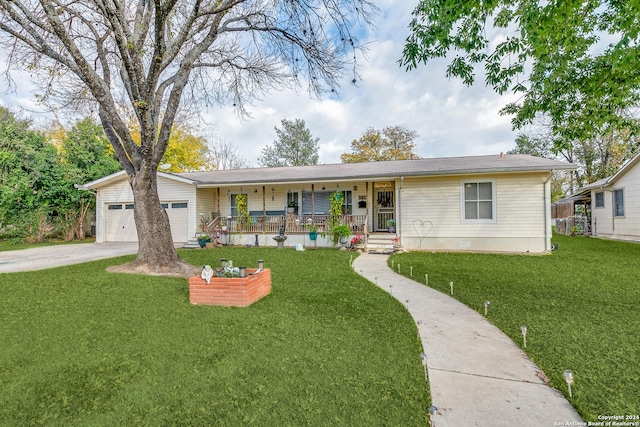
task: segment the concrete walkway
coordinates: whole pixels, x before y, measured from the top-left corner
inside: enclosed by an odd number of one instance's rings
[[[582,421],[579,415],[560,393],[544,383],[541,371],[514,342],[477,312],[447,295],[395,273],[386,265],[388,255],[364,254],[354,260],[353,267],[355,271],[391,294],[405,305],[417,324],[426,358],[426,363],[433,406],[437,408],[431,417],[435,427],[496,426],[552,426]]]
[[[138,253],[138,243],[84,243],[82,244],[67,244],[32,248],[20,250],[0,252],[0,273],[6,273],[38,270],[66,265],[74,264]]]

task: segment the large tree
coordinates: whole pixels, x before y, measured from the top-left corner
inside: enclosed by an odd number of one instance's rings
[[[356,36],[360,22],[369,23],[375,7],[365,0],[311,0],[302,2],[274,0],[153,0],[122,1],[116,0],[0,0],[0,29],[11,66],[25,68],[43,85],[40,99],[83,108],[95,108],[117,158],[127,174],[134,196],[134,213],[139,243],[138,255],[134,266],[144,270],[179,271],[185,267],[173,247],[168,217],[160,203],[157,190],[157,168],[166,150],[173,123],[182,106],[194,107],[215,102],[232,104],[243,114],[245,102],[271,88],[292,85],[305,78],[314,94],[335,89],[346,65],[355,67],[355,50],[359,46]],[[141,132],[140,144],[133,141],[125,117],[135,117]]]
[[[514,115],[513,126],[519,128],[542,115],[550,118],[556,148],[567,148],[574,140],[582,141],[609,133],[613,130],[637,129],[637,124],[630,113],[630,108],[637,106],[640,100],[640,30],[640,3],[632,0],[613,1],[599,0],[586,1],[478,0],[420,0],[414,11],[401,63],[410,69],[429,61],[456,52],[446,71],[447,76],[460,77],[468,86],[475,81],[476,64],[484,64],[485,82],[500,94],[510,91],[520,96],[518,100],[505,106],[501,112]]]
[[[382,131],[372,128],[368,128],[360,138],[351,142],[351,153],[345,153],[340,156],[343,163],[354,163],[387,160],[405,160],[417,157],[412,150],[416,147],[414,141],[417,135],[415,131],[409,130],[402,126],[397,125],[385,127]]]
[[[264,148],[258,161],[261,166],[268,167],[295,166],[314,165],[318,163],[319,157],[319,148],[318,144],[319,138],[313,138],[310,131],[306,126],[305,121],[301,119],[288,120],[286,118],[281,120],[282,128],[274,127],[278,138],[271,145]]]

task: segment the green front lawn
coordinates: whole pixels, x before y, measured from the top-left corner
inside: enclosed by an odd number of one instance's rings
[[[298,251],[261,248],[229,248],[224,249],[181,251],[183,258],[194,265],[217,264],[221,256],[233,260],[235,265],[254,265],[260,257],[272,271],[273,293],[248,308],[226,308],[189,305],[186,279],[126,275],[106,272],[105,267],[124,263],[129,257],[29,273],[0,275],[0,425],[112,426],[117,425],[232,425],[251,424],[260,426],[341,425],[425,426],[428,422],[429,394],[419,356],[421,350],[414,323],[402,304],[353,272],[348,265],[350,254],[334,250]]]
[[[528,327],[526,353],[536,362],[551,380],[551,385],[568,395],[563,372],[571,369],[575,380],[570,401],[586,421],[598,421],[598,415],[640,415],[640,245],[636,244],[580,237],[553,236],[559,248],[549,256],[443,253],[410,253],[393,256],[389,262],[400,263],[406,275],[412,265],[414,277],[424,281],[424,275],[429,273],[429,286],[449,294],[450,282],[454,282],[454,297],[476,310],[484,314],[484,301],[490,301],[488,318],[518,344],[523,345],[521,325]]]

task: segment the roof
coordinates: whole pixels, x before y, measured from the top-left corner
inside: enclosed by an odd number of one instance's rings
[[[344,180],[387,179],[401,177],[475,174],[564,170],[574,170],[575,166],[569,163],[534,156],[510,155],[473,156],[385,161],[372,162],[267,168],[256,168],[202,172],[179,173],[175,175],[191,180],[199,187],[245,184],[300,182],[314,182]]]
[[[410,177],[520,172],[527,172],[576,169],[573,164],[529,155],[509,154],[505,155],[474,156],[383,161],[374,162],[264,168],[256,168],[177,173],[168,173],[158,172],[158,176],[201,187],[225,186],[243,184],[264,184],[296,182],[327,182],[339,180],[348,180],[353,181],[375,179],[392,179],[400,177]],[[124,170],[77,187],[85,190],[99,188],[127,178]]]
[[[573,192],[571,196],[567,197],[568,200],[572,197],[580,195],[584,193],[589,193],[593,190],[600,190],[604,188],[608,187],[614,184],[619,178],[625,174],[637,164],[640,163],[640,153],[638,153],[623,165],[614,175],[598,180],[579,188]]]
[[[109,175],[87,183],[81,185],[77,185],[76,188],[83,190],[87,190],[100,188],[120,181],[127,178],[126,171],[122,170],[115,173]],[[176,174],[171,174],[162,172],[158,172],[158,177],[161,177],[189,184],[193,184],[194,182],[188,179],[181,177]]]

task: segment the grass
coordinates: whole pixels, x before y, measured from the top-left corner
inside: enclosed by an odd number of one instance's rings
[[[553,386],[568,396],[563,370],[572,370],[575,380],[570,401],[586,421],[598,421],[598,415],[638,415],[640,390],[640,285],[638,281],[640,266],[640,248],[638,244],[579,237],[553,236],[560,248],[548,256],[445,253],[410,253],[394,255],[391,259],[403,266],[413,266],[413,276],[422,278],[429,273],[429,286],[449,294],[450,282],[454,282],[454,297],[484,315],[484,301],[491,301],[487,318],[518,344],[524,345],[520,325],[528,326],[526,352],[548,376]]]
[[[35,247],[48,246],[69,244],[90,243],[94,243],[96,238],[88,238],[84,240],[76,240],[70,241],[58,240],[54,239],[39,243],[16,243],[10,240],[0,240],[0,252],[6,251],[21,250]]]
[[[233,260],[235,265],[254,265],[260,257],[272,271],[273,293],[247,308],[230,308],[189,305],[186,279],[127,275],[105,272],[107,266],[121,264],[133,258],[126,257],[36,272],[0,274],[0,425],[102,426],[123,425],[274,425],[291,426],[310,425],[427,426],[429,397],[420,358],[421,349],[414,323],[402,305],[383,291],[354,273],[348,264],[350,254],[334,250],[297,251],[266,248],[228,248],[224,249],[181,251],[183,258],[194,265],[217,264],[220,257]]]

